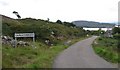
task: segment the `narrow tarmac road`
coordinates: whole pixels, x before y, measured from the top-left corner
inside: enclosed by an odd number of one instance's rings
[[[97,36],[93,36],[93,37],[86,39],[76,43],[77,44],[74,44],[67,49],[65,50],[57,56],[54,62],[53,67],[54,68],[117,68],[117,64],[115,65],[112,64],[108,62],[102,58],[95,54],[95,53],[91,45],[93,41],[97,38]]]

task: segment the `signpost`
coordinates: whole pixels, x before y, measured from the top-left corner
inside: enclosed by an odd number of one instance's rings
[[[15,37],[16,42],[17,40],[17,38],[24,37],[32,37],[33,39],[33,44],[35,41],[35,33],[15,33],[14,35]]]

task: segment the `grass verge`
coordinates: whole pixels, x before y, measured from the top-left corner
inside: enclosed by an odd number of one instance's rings
[[[117,40],[113,38],[103,38],[101,37],[97,39],[93,42],[93,48],[96,53],[100,56],[102,57],[109,62],[114,63],[120,63],[120,58],[119,60],[120,52],[118,51],[117,44]]]
[[[12,48],[9,46],[5,46],[4,44],[3,50],[3,54],[2,54],[4,59],[2,60],[3,62],[3,68],[47,68],[45,67],[49,68],[51,67],[53,58],[61,51],[67,47],[68,46],[61,45],[53,46],[50,48],[47,47],[47,46],[37,43],[35,44],[39,46],[35,48],[32,48],[28,46],[29,47],[26,47],[22,48],[24,47]]]
[[[40,43],[41,42],[36,42],[35,44],[36,48],[31,47],[29,46],[25,47],[21,47],[13,48],[11,46],[7,45],[2,45],[3,49],[2,47],[2,57],[5,59],[2,59],[3,64],[2,65],[3,68],[51,68],[55,57],[62,51],[67,48],[68,48],[68,45],[59,44],[55,46],[49,47],[44,44]],[[80,40],[86,39],[84,38],[78,38],[76,39],[71,40],[71,44],[72,44]]]

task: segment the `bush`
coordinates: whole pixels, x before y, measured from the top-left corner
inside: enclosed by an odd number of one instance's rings
[[[104,40],[101,38],[97,39],[100,40]]]
[[[119,40],[120,38],[120,34],[114,34],[113,36],[114,38]]]

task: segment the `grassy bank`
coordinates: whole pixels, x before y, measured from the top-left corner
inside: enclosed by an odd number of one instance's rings
[[[0,43],[0,68],[2,68],[2,45]]]
[[[12,47],[7,45],[3,45],[2,52],[3,50],[3,54],[2,54],[4,59],[2,60],[3,62],[3,68],[51,68],[53,63],[54,58],[62,51],[67,48],[68,48],[68,46],[80,40],[82,40],[86,38],[84,37],[85,38],[80,38],[72,39],[70,44],[68,45],[59,44],[55,46],[49,47],[44,44],[40,43],[41,42],[36,42],[35,44],[36,48],[34,48],[29,46],[25,47],[21,47],[13,48]]]
[[[25,47],[12,48],[11,46],[7,45],[3,45],[2,52],[3,52],[2,55],[4,59],[2,60],[3,62],[3,67],[6,68],[50,68],[52,64],[54,57],[59,54],[58,53],[62,51],[72,44],[78,41],[79,40],[84,39],[83,36],[86,36],[87,32],[80,27],[77,26],[72,23],[68,22],[60,22],[62,23],[56,22],[52,22],[40,19],[29,18],[17,19],[13,19],[9,17],[2,15],[2,34],[3,36],[6,35],[12,38],[14,38],[14,33],[35,33],[35,39],[37,42],[35,43],[36,47],[37,48],[29,47],[31,46]],[[50,46],[46,45],[45,41],[48,40],[55,46],[48,47]],[[23,38],[16,39],[18,40],[29,41],[30,37],[29,39]]]
[[[66,48],[67,48],[67,46],[61,45],[53,46],[50,48],[49,48],[45,45],[38,43],[36,43],[36,48],[33,48],[29,46],[25,47],[12,48],[12,47],[5,45],[3,45],[3,54],[2,54],[4,59],[3,60],[3,68],[47,68],[51,67],[53,58],[61,51]]]
[[[118,47],[117,43],[118,45],[118,40],[117,40],[113,38],[109,38],[101,37],[97,39],[96,39],[93,44],[93,47],[95,51],[98,55],[102,57],[106,60],[113,63],[120,63],[120,58],[119,60],[120,52],[118,50],[117,45]]]
[[[0,68],[2,68],[2,52],[0,50]]]

